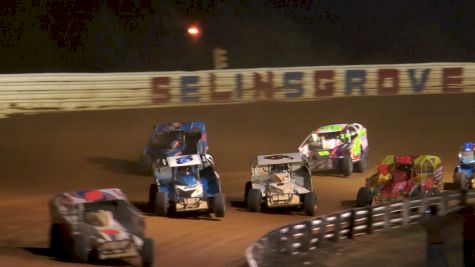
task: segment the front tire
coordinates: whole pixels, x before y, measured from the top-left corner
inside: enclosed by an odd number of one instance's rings
[[[352,156],[348,153],[341,159],[341,163],[340,170],[341,174],[346,177],[350,176],[353,171],[353,163],[351,157]]]
[[[150,238],[145,238],[144,241],[144,243],[140,252],[142,260],[142,263],[144,267],[152,267],[154,262],[154,240]]]
[[[157,192],[155,202],[155,208],[157,215],[162,216],[167,216],[168,211],[169,207],[169,202],[168,193],[166,192]]]
[[[369,206],[372,204],[373,196],[371,189],[367,187],[362,187],[358,190],[356,202],[358,208],[359,207],[364,207]]]
[[[315,192],[310,192],[305,194],[304,199],[303,205],[304,211],[307,216],[315,216],[316,214],[316,196]]]
[[[258,189],[250,189],[249,192],[247,199],[247,209],[252,212],[259,212],[261,211],[262,199],[262,194],[260,190]]]
[[[153,207],[153,206],[155,203],[156,197],[158,190],[158,185],[154,183],[150,185],[149,192],[149,197],[148,201],[149,207]]]
[[[458,190],[467,190],[469,187],[467,181],[468,180],[466,174],[462,172],[457,172],[454,174],[453,181],[454,184]]]
[[[225,195],[222,193],[216,193],[214,197],[213,205],[213,209],[216,217],[224,217],[225,215]]]
[[[62,255],[62,239],[60,226],[58,224],[54,224],[51,226],[50,233],[50,239],[49,244],[50,254],[56,258],[60,258]]]

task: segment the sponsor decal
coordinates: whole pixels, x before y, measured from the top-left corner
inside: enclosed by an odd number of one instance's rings
[[[190,155],[186,155],[188,156],[184,156],[176,159],[176,163],[179,164],[184,164],[193,160],[193,157]]]
[[[264,157],[265,159],[274,160],[278,160],[286,158],[288,159],[292,159],[294,158],[286,155],[281,155],[277,154],[279,155],[271,155]]]

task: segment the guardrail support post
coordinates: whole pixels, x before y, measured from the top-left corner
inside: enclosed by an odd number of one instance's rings
[[[313,237],[313,225],[312,221],[306,221],[305,224],[304,236],[299,240],[301,240],[300,243],[301,243],[300,250],[305,252],[309,250],[310,250],[312,244],[311,244]]]
[[[335,218],[334,227],[334,233],[333,240],[334,242],[338,242],[340,238],[341,218],[341,214],[336,214]]]
[[[442,194],[442,198],[440,199],[439,208],[439,214],[444,215],[446,214],[446,212],[448,204],[448,196],[446,194]]]
[[[372,215],[373,211],[371,206],[367,206],[367,212],[368,210],[366,221],[366,234],[371,234],[372,232],[373,217]]]
[[[324,245],[325,240],[325,236],[327,225],[326,226],[327,222],[326,216],[323,216],[319,219],[321,219],[321,224],[319,230],[318,236],[317,247],[323,247]]]
[[[409,224],[409,212],[410,214],[409,207],[409,199],[405,197],[403,200],[402,205],[402,225],[405,226]]]
[[[349,223],[347,237],[348,239],[352,239],[353,238],[355,223],[355,210],[352,208],[350,212]]]
[[[391,226],[390,215],[390,205],[386,204],[385,206],[384,213],[384,230],[386,231],[390,230]]]

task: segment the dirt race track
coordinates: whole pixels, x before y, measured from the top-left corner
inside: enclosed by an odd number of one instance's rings
[[[219,220],[207,217],[193,218],[162,218],[146,213],[147,235],[155,239],[156,266],[246,266],[244,251],[248,245],[272,229],[290,223],[307,219],[303,214],[258,214],[246,212],[240,205],[245,182],[249,177],[249,161],[255,154],[293,152],[308,133],[319,125],[342,122],[360,122],[368,128],[370,146],[369,167],[373,167],[387,153],[429,153],[441,156],[445,165],[444,180],[449,182],[457,160],[457,150],[463,141],[474,140],[475,94],[399,96],[387,97],[359,97],[295,103],[264,103],[197,107],[57,113],[47,113],[36,115],[19,115],[0,120],[1,150],[0,171],[0,266],[73,266],[49,257],[47,248],[49,225],[47,202],[56,192],[82,189],[120,187],[138,207],[143,209],[152,178],[133,174],[132,168],[143,148],[152,125],[157,122],[189,120],[201,120],[207,123],[210,149],[222,178],[223,188],[228,200],[226,217]],[[350,207],[358,189],[364,182],[365,174],[354,174],[349,178],[326,176],[313,176],[314,184],[318,198],[318,215]]]

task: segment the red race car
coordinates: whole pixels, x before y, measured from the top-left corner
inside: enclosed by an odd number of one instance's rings
[[[400,199],[407,197],[420,197],[422,194],[431,195],[439,193],[443,186],[442,179],[442,165],[439,157],[431,155],[422,155],[418,156],[410,155],[388,155],[378,166],[372,176],[366,179],[366,186],[359,188],[357,195],[357,205],[358,207]]]

